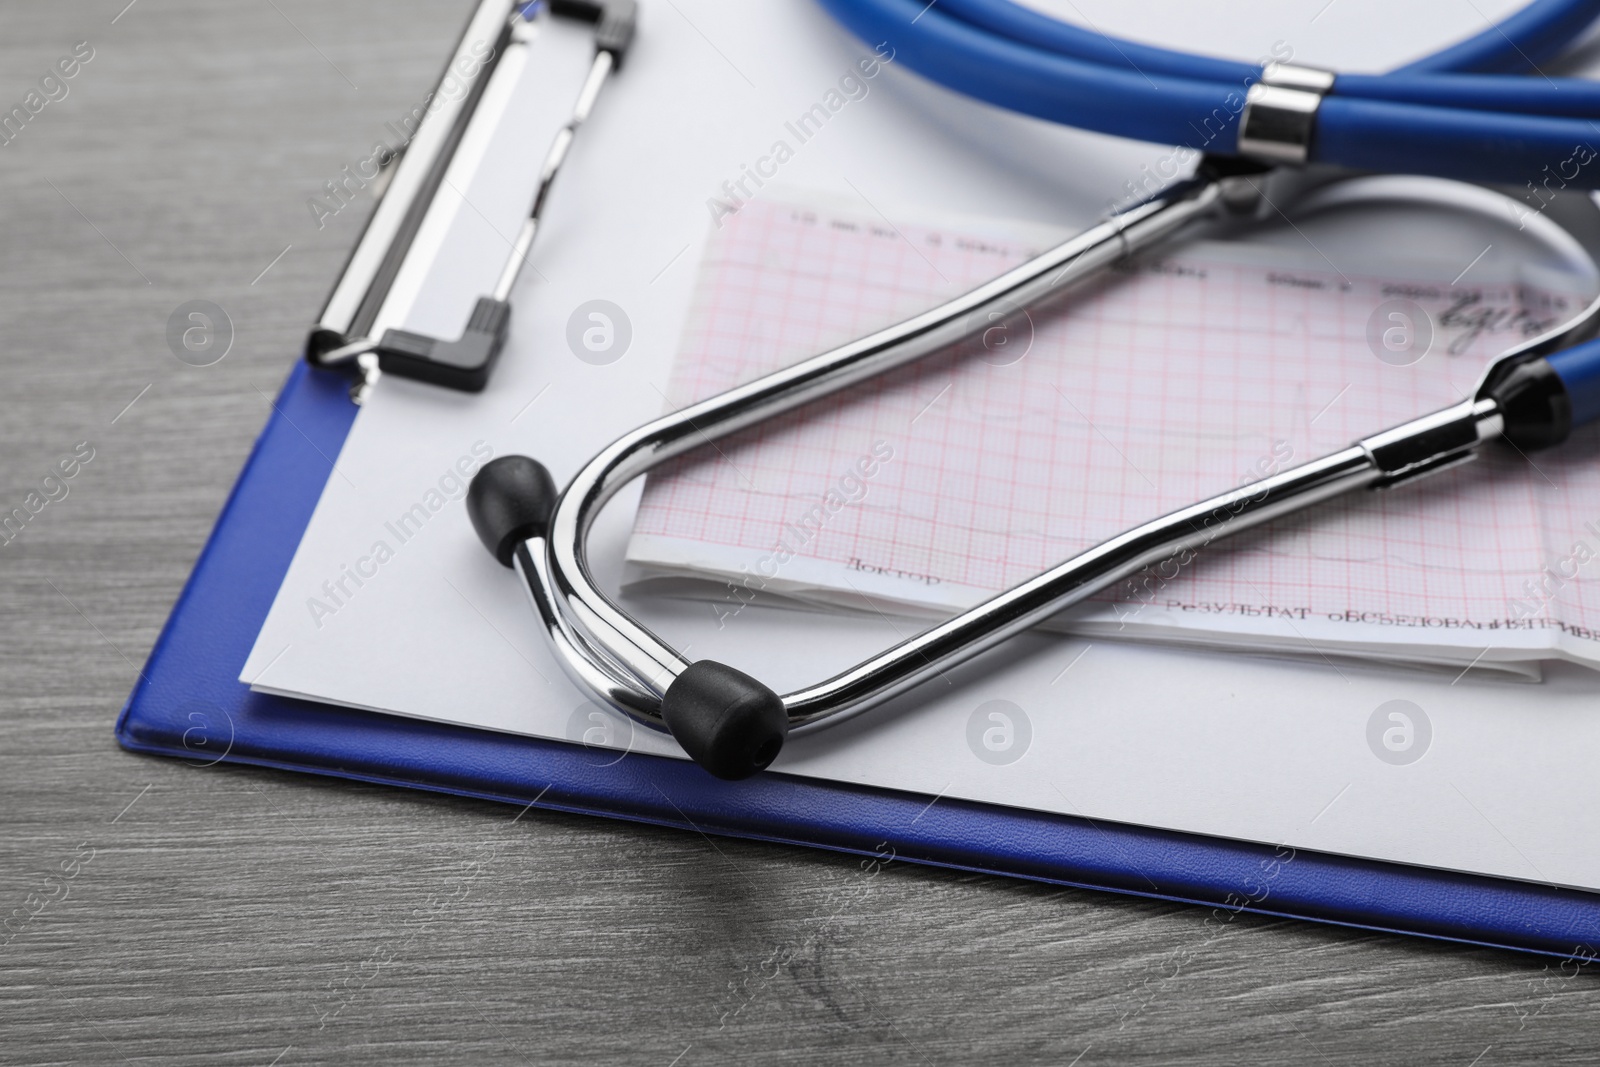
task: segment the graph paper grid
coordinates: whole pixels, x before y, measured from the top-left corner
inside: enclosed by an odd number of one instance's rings
[[[849,607],[941,614],[969,606],[1137,523],[1274,471],[1304,462],[1467,395],[1487,360],[1533,330],[1571,314],[1579,296],[1512,277],[1452,285],[1419,269],[1394,278],[1341,273],[1308,252],[1200,243],[1137,262],[1048,309],[1017,310],[994,321],[972,342],[680,459],[648,477],[628,555],[645,573],[707,576],[717,611],[766,591]],[[1394,492],[1366,492],[1203,549],[1193,562],[1154,569],[1068,617],[1074,630],[1319,653],[1370,654],[1447,663],[1567,658],[1600,666],[1600,603],[1588,557],[1600,548],[1600,436],[1588,434],[1533,458],[1495,447],[1481,460]],[[1040,250],[1014,238],[757,201],[724,222],[709,245],[668,393],[676,408],[904,318],[982,282]],[[1375,309],[1397,298],[1415,299],[1435,326],[1428,354],[1409,366],[1379,360],[1368,340]]]

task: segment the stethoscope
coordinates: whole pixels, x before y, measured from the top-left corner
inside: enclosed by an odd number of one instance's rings
[[[1478,182],[1537,182],[1598,132],[1587,116],[1600,116],[1600,86],[1571,79],[1505,77],[1557,56],[1600,14],[1600,0],[1538,0],[1483,34],[1389,75],[1354,77],[1277,63],[1261,68],[1156,49],[1090,33],[1000,0],[820,0],[849,28],[869,43],[888,42],[900,63],[964,93],[1028,114],[1131,138],[1187,146],[1204,153],[1196,173],[978,288],[927,312],[643,425],[604,448],[559,492],[546,468],[525,456],[505,456],[486,465],[473,480],[467,502],[472,524],[495,559],[519,573],[562,664],[582,686],[646,726],[669,731],[689,756],[718,778],[742,779],[770,765],[790,732],[839,721],[897,695],[1141,571],[1234,534],[1355,490],[1389,488],[1465,462],[1496,439],[1525,451],[1556,445],[1600,414],[1600,298],[1563,326],[1520,344],[1491,364],[1471,396],[1332,453],[1143,523],[816,685],[783,696],[735,668],[710,660],[689,661],[598,589],[587,563],[586,541],[594,516],[625,484],[677,456],[959,343],[1013,310],[1057,297],[1123,260],[1199,223],[1270,216],[1287,197],[1328,185],[1327,167],[1426,174]],[[1597,166],[1560,179],[1578,188],[1599,185]]]

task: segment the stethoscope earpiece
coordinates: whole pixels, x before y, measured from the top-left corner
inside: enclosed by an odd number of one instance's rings
[[[784,700],[771,689],[738,670],[708,659],[694,662],[671,683],[662,699],[662,716],[673,737],[693,760],[719,779],[736,780],[747,778],[766,768],[778,756],[789,730]]]
[[[549,472],[542,464],[526,456],[509,455],[492,460],[477,472],[470,483],[466,499],[467,512],[479,539],[502,566],[512,568],[515,549],[531,538],[545,538],[559,493]]]

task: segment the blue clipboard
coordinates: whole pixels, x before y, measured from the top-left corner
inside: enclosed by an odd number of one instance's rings
[[[1600,895],[1538,885],[802,778],[769,772],[738,784],[718,781],[687,761],[632,753],[610,765],[581,745],[501,734],[258,694],[237,679],[310,518],[356,413],[345,377],[297,363],[116,725],[117,738],[126,749],[203,763],[236,762],[335,776],[766,841],[779,842],[1209,906],[1225,917],[1243,911],[1584,959],[1600,955]]]

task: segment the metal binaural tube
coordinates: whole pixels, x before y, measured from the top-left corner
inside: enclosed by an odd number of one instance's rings
[[[517,546],[513,556],[513,567],[527,590],[536,615],[545,629],[559,661],[573,680],[634,717],[662,730],[659,695],[641,689],[606,654],[604,649],[593,645],[574,632],[558,610],[550,595],[553,586],[548,571],[547,543],[543,537],[532,537]]]
[[[818,685],[784,697],[792,729],[862,711],[988,649],[1040,621],[1164,560],[1355,490],[1386,486],[1438,471],[1471,458],[1482,445],[1500,435],[1505,422],[1495,401],[1470,399],[1369,437],[1343,450],[1196,503],[1136,526]]]
[[[552,514],[545,565],[536,567],[529,585],[544,584],[542,613],[565,660],[589,660],[574,672],[635,718],[660,729],[661,698],[691,663],[603,595],[589,573],[584,542],[595,514],[622,485],[668,459],[958,342],[984,327],[995,308],[1038,304],[1222,206],[1238,191],[1214,180],[1185,183],[1113,220],[1101,224],[945,305],[647,424],[615,442],[583,468],[564,491]],[[1370,437],[1344,450],[1143,523],[835,676],[781,698],[789,725],[796,730],[859,712],[917,685],[1153,564],[1348,492],[1394,485],[1462,463],[1506,429],[1506,417],[1495,396],[1477,396]]]
[[[1383,474],[1365,448],[1353,447],[1189,506],[1130,529],[822,683],[783,697],[792,728],[796,729],[828,719],[858,713],[979,654],[1064,609],[1081,602],[1152,565],[1287,514],[1376,482]]]
[[[1238,192],[1224,180],[1202,179],[1181,183],[939,307],[663,417],[620,438],[582,468],[563,493],[550,523],[548,576],[550,597],[566,625],[590,648],[604,648],[641,691],[659,696],[690,662],[615,605],[595,584],[587,566],[585,543],[594,515],[621,487],[648,470],[690,450],[869,379],[901,365],[956,344],[987,326],[990,312],[1017,306],[1036,306],[1062,294],[1134,252],[1160,242],[1188,224],[1221,211]]]

